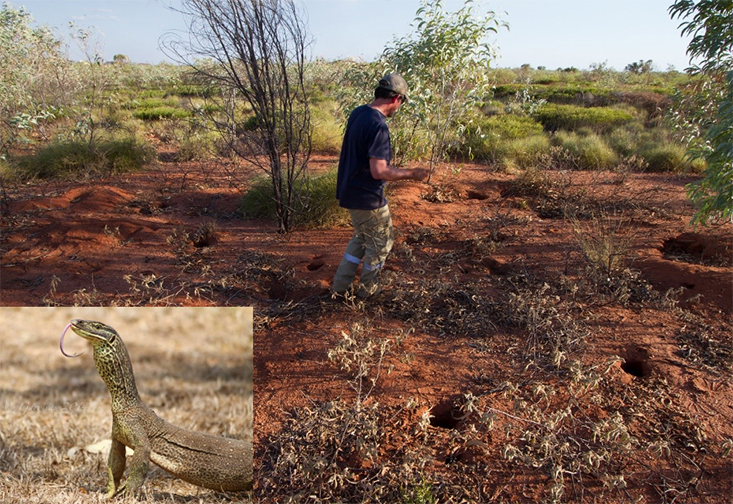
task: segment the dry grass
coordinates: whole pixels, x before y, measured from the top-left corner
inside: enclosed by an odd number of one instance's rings
[[[252,391],[252,308],[2,308],[0,312],[3,325],[0,365],[3,371],[0,405],[0,502],[94,503],[103,501],[106,482],[106,455],[89,452],[85,447],[109,438],[111,419],[109,395],[94,366],[90,346],[70,332],[64,346],[71,352],[86,352],[77,359],[65,359],[58,350],[58,339],[64,326],[73,318],[100,320],[116,328],[126,343],[133,363],[138,388],[144,401],[163,418],[181,427],[224,436],[251,440],[253,420]],[[227,495],[199,488],[174,478],[154,466],[143,488],[143,499],[155,502],[251,502],[251,496]]]

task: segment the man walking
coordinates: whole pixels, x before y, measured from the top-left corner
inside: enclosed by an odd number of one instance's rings
[[[381,292],[379,279],[381,270],[393,244],[391,215],[384,194],[385,181],[404,180],[424,180],[429,172],[425,169],[401,169],[391,166],[391,143],[386,119],[392,117],[407,99],[407,84],[402,76],[392,73],[381,79],[375,91],[374,99],[370,104],[361,106],[352,111],[347,123],[339,161],[337,183],[337,198],[341,206],[349,210],[354,232],[333,280],[333,291],[339,295],[345,295],[351,288],[358,266],[363,262],[362,272],[355,293],[357,297],[365,299]]]

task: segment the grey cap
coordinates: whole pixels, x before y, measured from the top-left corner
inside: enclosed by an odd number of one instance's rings
[[[407,98],[408,94],[407,95],[408,89],[407,84],[404,78],[400,75],[396,73],[390,73],[382,78],[379,82],[378,87],[393,91]]]

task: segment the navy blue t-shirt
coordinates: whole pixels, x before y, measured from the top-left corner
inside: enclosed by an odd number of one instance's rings
[[[384,194],[385,181],[374,179],[370,171],[369,158],[384,159],[389,164],[391,160],[391,148],[389,132],[385,117],[382,113],[368,105],[364,105],[355,109],[351,114],[348,120],[345,132],[339,161],[336,196],[339,201],[341,207],[349,209],[371,210],[381,208],[387,204]]]

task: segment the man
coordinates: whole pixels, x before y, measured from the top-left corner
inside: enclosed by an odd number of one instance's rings
[[[333,291],[339,295],[345,295],[350,291],[358,266],[363,262],[362,272],[355,293],[359,298],[365,299],[381,292],[379,279],[381,270],[393,244],[391,215],[384,194],[385,181],[404,180],[424,180],[429,172],[425,169],[401,169],[391,166],[391,143],[386,118],[392,118],[407,98],[407,84],[402,76],[392,73],[380,80],[371,103],[357,108],[351,113],[346,126],[339,162],[337,182],[337,197],[341,206],[350,211],[354,234],[347,246],[346,251],[333,280]]]

